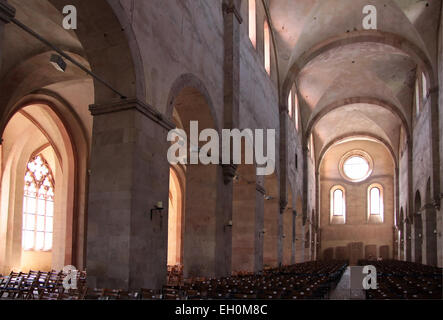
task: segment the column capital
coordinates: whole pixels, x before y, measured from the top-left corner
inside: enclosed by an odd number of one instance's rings
[[[126,99],[112,102],[108,104],[94,104],[89,106],[90,111],[93,116],[97,116],[105,114],[120,112],[133,109],[138,111],[154,122],[161,126],[167,130],[171,130],[176,127],[173,122],[168,119],[162,114],[153,107],[139,100],[134,98],[135,99]]]
[[[16,12],[15,8],[10,5],[5,1],[7,0],[0,0],[0,22],[4,23],[8,23],[12,20],[11,19],[15,17],[15,12]]]

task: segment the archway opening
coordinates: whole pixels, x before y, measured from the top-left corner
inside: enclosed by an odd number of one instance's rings
[[[187,161],[183,168],[183,184],[187,187],[182,191],[184,200],[183,211],[184,215],[181,227],[183,233],[182,254],[183,276],[187,278],[196,277],[213,277],[216,273],[217,263],[224,259],[217,250],[217,242],[222,235],[217,230],[222,222],[216,218],[221,215],[221,207],[217,205],[218,182],[222,175],[221,166],[214,164],[205,165],[200,162],[192,163],[191,157],[199,154],[206,142],[191,140],[191,127],[197,124],[197,134],[206,129],[214,129],[216,122],[212,116],[210,104],[205,95],[193,87],[183,87],[172,100],[174,122],[177,128],[183,130],[186,135],[187,143]]]
[[[167,261],[168,267],[180,267],[182,264],[182,248],[183,226],[184,198],[184,187],[180,172],[182,168],[177,168],[171,167],[170,172],[169,197],[168,214],[168,259]]]
[[[32,104],[21,108],[11,117],[3,132],[3,141],[1,149],[3,168],[1,176],[1,221],[0,272],[39,270],[45,271],[62,269],[64,265],[73,264],[76,245],[76,162],[77,156],[68,131],[63,122],[50,106],[43,104]]]

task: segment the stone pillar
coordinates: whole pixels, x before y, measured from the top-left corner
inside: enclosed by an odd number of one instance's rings
[[[414,221],[412,227],[413,228],[412,233],[412,261],[418,263],[423,263],[423,229],[422,216],[421,212],[418,212],[414,214]]]
[[[292,237],[291,242],[292,240],[291,255],[291,264],[295,264],[296,260],[296,235],[297,237],[296,230],[296,218],[297,214],[295,210],[293,210],[292,213]]]
[[[217,215],[216,249],[215,253],[215,277],[222,277],[229,276],[232,272],[232,227],[228,226],[228,222],[233,220],[233,181],[237,168],[235,165],[223,165],[220,169],[221,176],[219,180],[218,190],[219,196],[217,200],[217,207],[216,211]]]
[[[264,226],[264,197],[266,193],[264,186],[263,176],[257,177],[256,190],[256,198],[255,221],[255,245],[254,254],[255,258],[254,265],[254,272],[259,272],[263,270],[264,252],[264,232],[263,234]]]
[[[405,220],[404,225],[405,229],[404,236],[404,248],[405,252],[404,253],[405,261],[413,262],[412,255],[412,225],[410,221],[409,220]]]
[[[90,110],[94,117],[93,128],[93,138],[91,152],[87,244],[87,262],[88,283],[89,287],[132,289],[148,288],[160,289],[166,280],[167,268],[168,210],[169,174],[170,166],[166,157],[169,144],[166,139],[168,131],[173,128],[173,124],[163,119],[161,115],[151,107],[134,99],[121,101],[107,105],[91,105]],[[161,200],[163,204],[163,210],[151,211]]]
[[[424,227],[423,230],[424,246],[425,250],[424,260],[427,265],[437,266],[438,262],[437,241],[437,236],[438,232],[437,227],[437,220],[436,211],[433,203],[425,204],[424,219],[423,223]]]
[[[223,0],[224,38],[224,129],[231,129],[239,127],[239,112],[240,90],[240,26],[242,22],[242,18],[240,14],[240,0]],[[223,166],[224,183],[225,183],[222,193],[224,197],[221,203],[223,204],[223,216],[226,221],[232,220],[233,204],[233,183],[232,179],[235,175],[236,166]],[[232,230],[228,233],[223,233],[219,245],[220,249],[224,252],[222,261],[218,261],[216,275],[219,276],[226,276],[232,272]]]
[[[443,239],[442,235],[443,231],[443,211],[440,206],[436,208],[436,216],[437,222],[436,220],[437,230],[437,259],[437,266],[441,268],[443,267]]]
[[[440,23],[438,39],[438,97],[439,131],[440,129],[439,137],[439,141],[440,145],[439,149],[440,163],[440,189],[443,185],[443,117],[443,20],[440,18]],[[442,207],[443,197],[443,190],[440,190],[440,194],[439,197],[440,201],[435,205],[437,221],[437,263],[438,267],[443,267],[443,236],[442,238],[443,230],[443,211]],[[440,11],[441,16],[443,13],[443,6]]]
[[[301,228],[301,233],[299,236],[299,237],[301,244],[301,261],[299,262],[303,262],[307,261],[306,258],[306,250],[305,246],[306,242],[305,229],[306,225],[304,219],[303,220]]]
[[[3,37],[5,26],[5,24],[9,23],[11,20],[15,15],[15,9],[6,2],[6,0],[0,0],[0,69],[1,71],[3,53],[5,49],[3,45]]]
[[[280,205],[278,219],[278,239],[277,246],[278,244],[277,251],[277,256],[278,266],[282,266],[283,262],[283,217],[286,205],[280,201]]]

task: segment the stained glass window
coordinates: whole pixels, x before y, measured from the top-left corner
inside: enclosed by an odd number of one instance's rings
[[[47,162],[42,155],[37,155],[28,162],[25,179],[23,206],[23,225],[22,246],[24,250],[48,251],[52,249],[53,224],[54,208],[54,180],[52,172]]]

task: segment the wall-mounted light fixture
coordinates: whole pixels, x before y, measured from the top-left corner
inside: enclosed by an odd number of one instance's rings
[[[163,202],[161,201],[159,201],[155,206],[155,207],[150,210],[151,216],[151,221],[153,218],[153,213],[155,212],[159,212],[161,214],[164,208],[163,206]]]
[[[61,72],[65,72],[66,70],[67,65],[66,63],[61,56],[56,54],[52,54],[50,58],[50,63],[53,65],[55,69]]]
[[[422,234],[418,234],[418,237],[421,238],[422,236]]]
[[[230,219],[224,227],[224,230],[226,230],[226,228],[232,228],[233,226],[233,221],[231,220]]]
[[[437,230],[435,228],[433,232],[435,234],[437,234]]]

